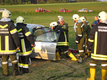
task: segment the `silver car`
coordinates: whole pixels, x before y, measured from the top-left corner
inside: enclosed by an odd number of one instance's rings
[[[62,51],[59,51],[59,47],[60,48],[65,51],[66,51],[68,50],[59,46],[57,46],[57,44],[60,34],[60,32],[49,31],[51,30],[49,28],[42,25],[34,24],[27,24],[28,29],[30,30],[33,36],[34,40],[34,45],[32,53],[30,56],[32,58],[36,58],[40,59],[51,60],[56,61],[56,53],[60,53]],[[44,32],[42,33],[41,33],[37,35],[37,33],[41,32],[42,31]]]
[[[77,11],[80,12],[93,12],[93,10],[85,9],[87,8],[83,8]]]

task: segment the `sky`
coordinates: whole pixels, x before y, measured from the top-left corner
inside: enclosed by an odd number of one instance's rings
[[[106,1],[107,1],[107,0],[97,0],[99,1],[103,1],[101,2]]]

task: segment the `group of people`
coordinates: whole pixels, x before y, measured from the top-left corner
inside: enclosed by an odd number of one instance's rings
[[[0,54],[2,57],[2,64],[3,74],[4,76],[8,76],[9,75],[8,64],[8,60],[10,57],[13,69],[13,74],[14,76],[21,75],[25,73],[30,73],[31,71],[29,69],[29,55],[31,54],[33,45],[34,43],[34,41],[30,31],[29,30],[26,26],[26,24],[24,24],[24,18],[21,16],[17,17],[16,20],[16,26],[14,25],[14,21],[10,19],[11,15],[11,12],[8,10],[4,10],[2,13],[2,18],[0,20]],[[19,56],[19,60],[16,59],[16,52],[18,52]]]
[[[88,21],[86,21],[86,17],[83,16],[81,17],[80,18],[78,14],[74,14],[72,17],[73,21],[74,19],[75,25],[74,23],[74,28],[76,35],[76,41],[75,41],[78,47],[79,53],[78,57],[79,56],[78,62],[82,62],[84,60],[85,56],[86,55],[88,56],[86,57],[91,56],[90,67],[90,78],[87,78],[87,80],[95,80],[96,67],[98,62],[101,62],[101,68],[102,76],[101,80],[105,80],[105,76],[107,72],[107,48],[106,50],[107,46],[106,40],[107,38],[107,13],[104,11],[101,12],[97,15],[99,16],[95,16],[95,20],[92,24],[91,27],[92,25],[92,30],[90,27]],[[85,50],[83,46],[83,45],[85,44]],[[84,49],[85,51],[86,54],[85,55],[84,53]],[[91,53],[90,55],[90,51],[91,49]]]
[[[33,37],[31,34],[31,33],[24,22],[24,18],[21,16],[17,17],[16,20],[16,25],[15,27],[14,23],[15,22],[10,19],[11,15],[11,12],[8,10],[4,10],[2,13],[2,17],[0,20],[0,55],[2,55],[2,62],[3,74],[4,76],[8,76],[9,75],[8,64],[8,58],[10,58],[12,63],[13,70],[13,74],[14,76],[26,73],[30,73],[31,72],[29,69],[29,55],[31,54],[33,45],[34,43]],[[107,36],[107,13],[104,11],[101,12],[97,15],[99,16],[95,16],[95,20],[96,20],[91,26],[93,27],[91,28],[87,19],[85,16],[79,17],[79,15],[78,14],[74,14],[72,17],[72,18],[74,22],[74,30],[76,35],[76,39],[75,43],[77,44],[79,53],[78,57],[78,61],[79,63],[83,62],[85,58],[91,56],[90,69],[90,78],[87,78],[87,80],[95,80],[95,76],[96,66],[99,61],[101,62],[102,72],[102,80],[105,80],[105,76],[107,72],[107,52],[106,48],[107,46],[106,42]],[[60,32],[60,36],[57,44],[59,52],[63,52],[65,48],[66,51],[69,47],[68,32],[68,25],[64,20],[62,16],[58,16],[58,21],[52,22],[50,24],[49,30],[52,31]],[[58,60],[60,60],[60,54],[62,53],[56,53],[57,59]],[[19,56],[19,61],[17,61],[16,56],[16,52],[18,52]],[[85,55],[84,53],[85,51]]]

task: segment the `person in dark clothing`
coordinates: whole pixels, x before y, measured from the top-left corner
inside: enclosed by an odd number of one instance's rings
[[[67,38],[65,33],[63,32],[66,30],[61,27],[63,26],[59,26],[57,22],[51,22],[50,25],[51,30],[57,32],[61,33],[60,34],[57,44],[58,49],[60,53],[61,56],[61,52],[63,52],[64,51],[66,46],[68,46]],[[58,56],[58,55],[57,54],[57,56]]]
[[[18,65],[17,64],[18,62],[16,58],[16,51],[19,50],[20,45],[18,35],[17,30],[14,25],[14,20],[13,22],[10,18],[11,16],[11,12],[7,10],[4,10],[2,14],[2,19],[0,21],[0,55],[2,55],[2,67],[4,76],[8,76],[9,75],[8,64],[8,59],[10,58],[12,63],[13,71],[13,75],[16,76],[20,74],[18,70]]]
[[[88,47],[87,45],[88,52],[90,48],[91,50],[91,55],[90,70],[90,78],[87,78],[87,80],[95,80],[96,67],[98,62],[101,62],[101,66],[102,70],[101,68],[102,75],[102,79],[100,80],[105,80],[105,76],[107,72],[107,48],[106,50],[107,46],[107,13],[103,11],[101,12],[100,12],[98,16],[99,16],[100,23],[94,26],[90,32],[88,42]]]
[[[20,73],[29,73],[30,72],[29,69],[29,62],[28,64],[30,55],[32,52],[32,48],[34,43],[33,36],[32,36],[30,31],[29,30],[26,26],[26,24],[24,24],[24,18],[22,16],[18,16],[20,17],[17,17],[16,21],[17,25],[16,23],[16,29],[18,30],[18,34],[20,42],[20,52],[18,53],[19,55],[19,63],[18,63],[20,71],[22,72]]]

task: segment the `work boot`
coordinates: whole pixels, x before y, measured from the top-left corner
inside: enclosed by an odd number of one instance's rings
[[[16,64],[12,64],[13,68],[13,75],[16,76],[21,75],[23,74],[18,71],[18,65]]]
[[[77,61],[77,59],[71,52],[67,52],[70,54],[68,54],[71,59],[71,60],[76,61]]]
[[[59,52],[56,52],[56,60],[60,60],[60,56]]]
[[[87,80],[95,80],[95,75],[96,69],[94,68],[90,68],[90,78],[87,78]]]
[[[23,73],[23,67],[19,67],[19,70],[22,75]]]
[[[32,71],[31,71],[27,68],[23,68],[23,73],[32,73]]]
[[[107,70],[102,69],[102,76],[101,80],[105,80],[105,75],[106,77]]]

